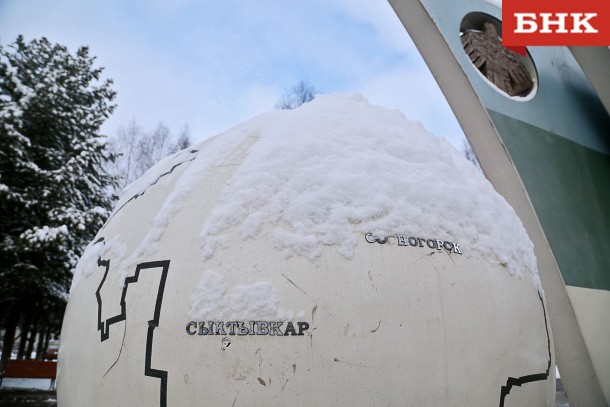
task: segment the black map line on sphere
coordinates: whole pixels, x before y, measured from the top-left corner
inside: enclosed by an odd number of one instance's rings
[[[167,392],[168,372],[152,368],[153,338],[155,329],[159,326],[160,316],[165,285],[169,268],[170,260],[157,261],[141,263],[137,265],[134,275],[126,278],[123,288],[120,302],[121,312],[118,314],[103,321],[101,319],[103,302],[100,292],[106,280],[110,267],[110,260],[102,260],[100,256],[98,260],[98,266],[105,268],[104,274],[100,283],[96,291],[96,297],[98,305],[98,330],[101,331],[101,343],[110,338],[110,325],[126,320],[126,297],[129,284],[137,283],[141,270],[150,269],[161,268],[161,275],[156,299],[153,319],[148,321],[148,325],[145,354],[144,376],[159,378],[161,380],[160,387],[160,407],[167,407]]]

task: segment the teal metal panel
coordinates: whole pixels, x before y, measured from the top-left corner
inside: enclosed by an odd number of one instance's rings
[[[535,96],[530,100],[522,101],[518,98],[509,98],[488,83],[470,61],[463,49],[460,37],[460,26],[466,10],[483,12],[501,21],[501,10],[486,1],[476,0],[467,0],[456,2],[443,2],[435,0],[421,0],[426,9],[435,22],[481,100],[487,109],[500,112],[598,151],[610,154],[610,117],[567,47],[529,47],[528,52],[536,67],[539,82]]]
[[[459,2],[446,2],[423,0],[424,6],[438,27],[489,114],[526,188],[552,250],[566,284],[581,287],[610,290],[610,251],[607,247],[610,237],[610,117],[567,47],[529,47],[528,51],[537,71],[538,84],[534,95],[526,98],[509,97],[490,84],[470,61],[463,49],[460,37],[460,26],[466,10],[483,12],[501,21],[501,10],[486,1],[466,0]]]
[[[517,167],[546,234],[567,285],[599,289],[610,290],[610,235],[610,156],[511,117],[489,110],[490,115]]]

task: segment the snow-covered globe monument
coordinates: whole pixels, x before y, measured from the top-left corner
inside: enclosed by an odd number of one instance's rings
[[[513,210],[471,164],[444,141],[433,136],[398,112],[371,105],[358,95],[327,95],[292,111],[278,111],[259,116],[162,161],[127,189],[109,220],[86,250],[77,267],[62,331],[57,399],[61,406],[313,406],[434,405],[479,406],[545,406],[553,403],[555,389],[553,343],[531,243]]]

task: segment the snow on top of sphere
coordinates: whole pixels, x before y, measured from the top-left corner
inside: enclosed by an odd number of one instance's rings
[[[215,250],[223,241],[223,234],[231,227],[238,226],[244,237],[257,237],[264,225],[272,225],[274,244],[288,256],[301,255],[313,259],[321,255],[321,246],[334,246],[346,258],[352,258],[360,234],[371,232],[381,236],[394,235],[437,237],[444,240],[461,243],[464,254],[475,253],[506,266],[513,273],[519,276],[527,274],[539,285],[533,246],[515,212],[476,168],[444,140],[429,134],[421,124],[408,120],[398,111],[370,105],[361,95],[318,95],[314,101],[292,111],[281,111],[269,116],[258,132],[258,138],[241,166],[223,190],[219,203],[207,220],[200,235],[204,256],[212,256]]]
[[[515,212],[476,168],[444,140],[428,133],[421,124],[408,120],[401,112],[371,105],[360,94],[317,95],[315,100],[294,110],[277,111],[258,116],[161,162],[127,189],[117,208],[155,183],[160,174],[180,160],[188,160],[188,167],[181,175],[152,223],[152,227],[131,258],[153,253],[163,231],[191,193],[202,184],[202,180],[238,146],[248,145],[242,161],[236,162],[237,170],[223,187],[216,205],[201,227],[199,236],[202,257],[209,258],[229,240],[229,236],[237,231],[241,238],[255,238],[269,233],[275,247],[287,256],[303,256],[313,261],[322,255],[322,248],[331,246],[347,259],[352,258],[358,241],[368,232],[379,236],[415,236],[459,243],[464,256],[479,256],[506,267],[516,277],[528,276],[541,290],[532,244]]]

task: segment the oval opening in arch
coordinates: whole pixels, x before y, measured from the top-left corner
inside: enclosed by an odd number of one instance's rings
[[[514,100],[523,101],[530,100],[536,93],[538,81],[537,72],[533,61],[529,53],[524,57],[502,46],[501,40],[502,22],[494,17],[483,12],[470,12],[462,20],[460,26],[460,35],[463,48],[471,62],[489,85],[502,94]]]

